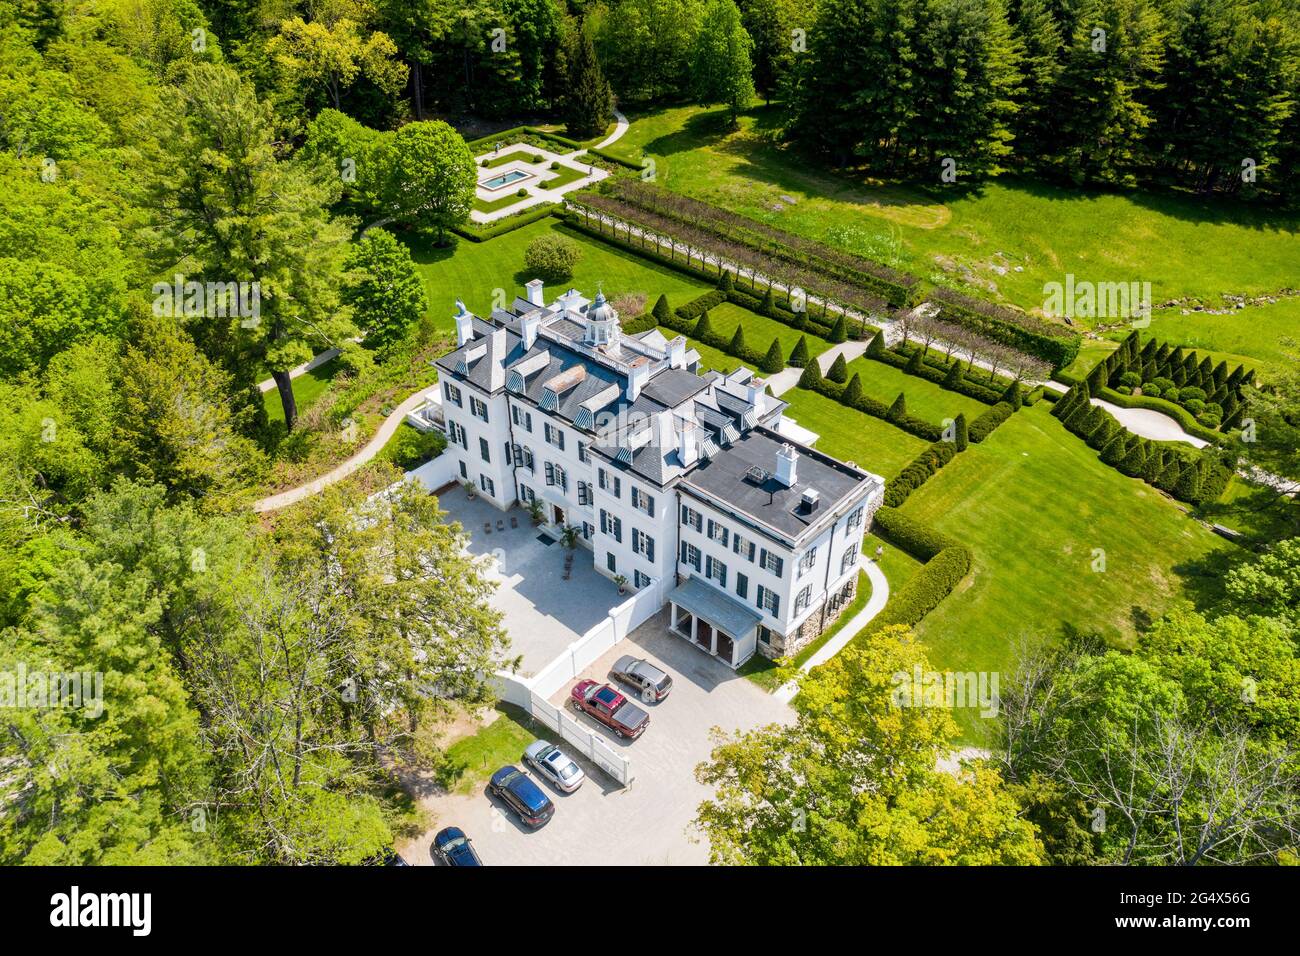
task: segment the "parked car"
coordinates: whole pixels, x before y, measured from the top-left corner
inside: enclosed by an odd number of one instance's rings
[[[672,678],[659,668],[645,660],[626,655],[617,660],[611,670],[611,677],[622,684],[634,688],[643,702],[660,702],[668,696],[672,688]]]
[[[537,740],[526,748],[523,759],[537,771],[537,773],[565,793],[573,793],[580,787],[585,778],[585,774],[575,761],[557,746],[543,740]]]
[[[489,792],[506,804],[521,820],[528,827],[535,829],[547,823],[554,813],[554,805],[538,786],[522,771],[509,764],[495,772],[489,781]]]
[[[596,680],[587,679],[578,683],[571,692],[571,703],[574,709],[588,714],[612,730],[618,737],[636,739],[645,731],[650,719],[648,714],[610,686],[599,684]]]
[[[446,827],[434,836],[433,849],[435,856],[448,866],[458,867],[483,865],[468,836],[458,827]]]

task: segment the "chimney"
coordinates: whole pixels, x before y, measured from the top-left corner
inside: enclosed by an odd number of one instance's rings
[[[542,318],[541,314],[531,314],[524,317],[521,324],[522,330],[522,343],[525,351],[531,349],[536,341]]]
[[[785,442],[778,451],[776,457],[776,466],[774,477],[779,483],[788,488],[795,485],[797,478],[797,466],[798,454],[792,445]]]
[[[678,454],[681,465],[687,468],[691,467],[699,460],[699,443],[695,425],[691,422],[682,422],[678,434]]]
[[[669,342],[667,346],[667,357],[669,367],[679,369],[685,367],[686,347],[686,340],[684,336],[679,335]]]
[[[527,292],[527,300],[535,307],[544,307],[544,302],[543,293],[544,285],[542,279],[532,279],[524,285]]]
[[[466,310],[463,301],[457,300],[456,304],[458,310],[454,317],[457,335],[457,341],[458,347],[463,346],[474,337],[472,323],[473,315]]]
[[[628,402],[635,402],[639,396],[642,389],[650,377],[650,366],[647,362],[632,366],[627,381],[625,394]]]

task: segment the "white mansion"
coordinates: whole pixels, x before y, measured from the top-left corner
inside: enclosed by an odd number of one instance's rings
[[[437,360],[450,454],[462,479],[500,509],[541,502],[545,526],[557,536],[571,526],[592,554],[596,570],[637,590],[652,587],[670,607],[673,630],[734,667],[757,651],[772,658],[791,655],[821,632],[855,596],[863,535],[883,497],[883,479],[789,439],[782,431],[785,403],[765,393],[763,381],[744,368],[725,376],[715,371],[697,375],[698,356],[680,335],[669,341],[657,330],[624,336],[616,312],[599,293],[592,302],[573,289],[545,304],[542,281],[532,280],[525,297],[483,319],[457,306],[457,349]]]

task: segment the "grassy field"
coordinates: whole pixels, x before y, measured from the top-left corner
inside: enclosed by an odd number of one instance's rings
[[[715,333],[722,335],[729,340],[738,326],[743,325],[747,347],[765,354],[774,338],[780,342],[783,354],[787,359],[800,338],[805,338],[809,355],[819,355],[831,347],[832,343],[812,333],[801,332],[773,319],[758,314],[729,302],[725,302],[709,311],[711,325]]]
[[[1194,312],[1184,315],[1177,309],[1155,311],[1151,331],[1162,339],[1200,350],[1208,350],[1233,365],[1240,363],[1257,367],[1262,376],[1296,362],[1300,352],[1300,297],[1290,297],[1266,305],[1250,307],[1225,316]]]
[[[985,404],[956,392],[943,389],[938,385],[920,377],[908,374],[890,365],[871,359],[862,357],[847,363],[850,379],[855,372],[860,376],[864,394],[886,404],[891,404],[900,392],[905,392],[908,412],[916,417],[939,424],[945,419],[950,419],[963,412],[969,424],[989,407]]]
[[[1221,553],[1239,550],[1181,513],[1173,503],[1148,486],[1098,462],[1095,452],[1062,428],[1043,403],[1015,414],[984,442],[970,448],[909,497],[903,511],[959,539],[972,550],[974,569],[961,586],[924,620],[918,630],[937,669],[1009,672],[1019,648],[1040,640],[1059,638],[1067,627],[1099,633],[1116,646],[1130,645],[1138,622],[1181,597],[1208,598],[1215,593]],[[973,737],[977,732],[978,716],[960,710],[954,714]],[[1104,554],[1104,570],[1094,570],[1099,548]]]
[[[697,296],[711,287],[678,272],[575,232],[548,218],[481,243],[454,237],[453,244],[442,248],[407,236],[418,272],[425,286],[431,313],[442,327],[452,329],[456,298],[463,299],[470,310],[486,316],[494,304],[494,290],[501,290],[498,305],[508,305],[515,295],[524,295],[523,284],[533,277],[524,270],[524,252],[528,244],[541,235],[556,234],[565,236],[580,246],[583,253],[571,279],[562,284],[563,288],[574,287],[593,297],[599,285],[609,299],[628,292],[644,292],[652,302],[661,292],[677,305]],[[551,286],[547,291],[548,300],[561,290]]]
[[[460,739],[446,749],[446,764],[439,770],[438,781],[444,787],[457,793],[470,793],[484,785],[496,770],[508,764],[522,766],[522,755],[526,746],[538,738],[554,740],[550,731],[519,708],[504,703],[496,705],[500,715],[490,724],[471,736]]]
[[[1080,351],[1074,362],[1067,366],[1063,371],[1077,378],[1086,378],[1100,360],[1116,349],[1116,343],[1105,339],[1098,339],[1084,338],[1081,343]]]
[[[962,284],[1029,309],[1042,308],[1046,281],[1063,282],[1066,272],[1089,281],[1150,281],[1154,302],[1190,295],[1217,305],[1220,293],[1261,294],[1295,285],[1295,262],[1300,260],[1300,218],[1232,203],[1159,193],[1090,191],[1004,177],[973,188],[938,185],[930,189],[879,182],[860,175],[826,172],[777,141],[780,107],[756,107],[741,118],[740,130],[728,130],[723,108],[676,107],[633,115],[629,132],[610,148],[630,159],[653,158],[660,185],[818,240],[825,241],[928,278]]]
[[[478,211],[487,213],[502,209],[520,202],[525,198],[518,195],[514,191],[491,200],[485,200],[475,196],[471,207]]]
[[[330,361],[292,380],[292,386],[299,415],[306,411],[325,391],[340,369],[338,361]],[[263,400],[267,411],[269,422],[284,422],[283,408],[278,390],[274,388],[263,394]]]
[[[893,477],[928,444],[884,421],[846,407],[815,392],[794,388],[780,396],[791,404],[786,414],[800,425],[819,434],[816,449],[844,460],[852,461],[862,468],[886,478]]]

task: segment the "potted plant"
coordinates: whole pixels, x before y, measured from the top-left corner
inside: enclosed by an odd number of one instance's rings
[[[474,481],[467,481],[463,484],[468,498],[472,500],[476,497],[477,487]]]
[[[617,574],[613,579],[618,588],[618,592],[621,596],[626,593],[627,578],[621,574]]]
[[[535,525],[540,525],[544,519],[544,511],[542,502],[538,499],[534,498],[529,503],[528,508],[531,519]]]
[[[566,525],[561,532],[561,540],[564,546],[569,549],[573,549],[576,547],[580,531],[577,526],[571,525]]]

